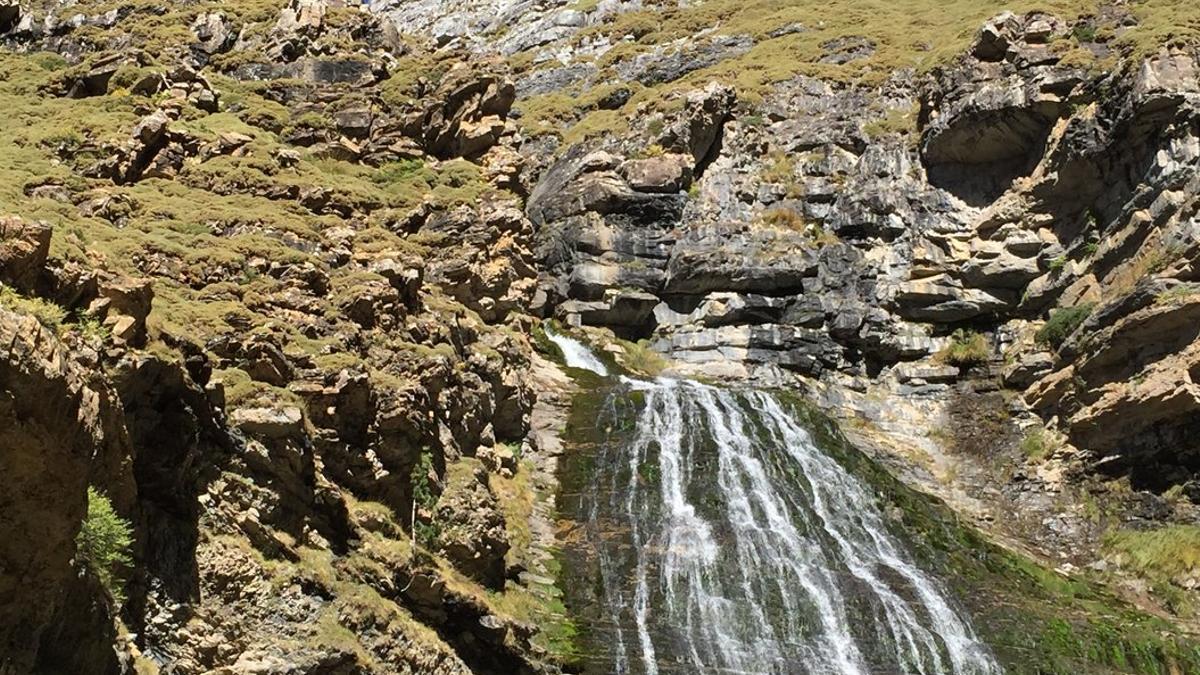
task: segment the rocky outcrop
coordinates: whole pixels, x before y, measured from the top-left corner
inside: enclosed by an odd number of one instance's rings
[[[990,20],[981,31],[972,51],[973,59],[966,59],[936,76],[936,85],[926,90],[921,103],[922,137],[921,156],[929,169],[930,179],[970,201],[984,203],[1002,192],[1013,178],[1028,174],[1044,152],[1053,125],[1076,102],[1071,99],[1086,76],[1080,71],[1060,66],[1061,56],[1050,44],[1068,31],[1065,23],[1055,17],[1036,13],[1019,17],[1009,12]]]
[[[6,480],[0,495],[0,527],[6,534],[0,553],[0,652],[0,672],[15,674],[45,669],[88,670],[100,673],[117,673],[117,657],[112,641],[114,631],[107,600],[88,579],[89,572],[75,562],[75,538],[87,509],[86,488],[105,462],[117,461],[128,450],[119,408],[112,390],[90,372],[90,364],[77,362],[70,349],[34,318],[0,308],[0,430],[1,464]],[[100,612],[80,611],[93,601],[102,604]],[[80,642],[71,647],[57,638],[74,635]]]
[[[36,289],[49,252],[52,229],[48,224],[40,222],[28,222],[13,216],[0,217],[0,281],[20,291],[31,292]]]
[[[521,211],[520,156],[507,117],[514,93],[502,63],[485,57],[432,73],[404,89],[383,84],[404,50],[391,24],[364,12],[308,0],[288,4],[268,22],[238,6],[200,14],[197,8],[165,7],[167,18],[126,7],[84,47],[76,30],[92,19],[58,29],[43,15],[18,14],[4,38],[14,49],[60,51],[68,61],[107,44],[120,58],[81,58],[78,68],[47,59],[47,87],[27,90],[30,97],[87,96],[90,102],[57,101],[75,112],[120,98],[122,110],[105,124],[30,150],[51,153],[57,175],[32,178],[24,197],[72,209],[73,224],[56,232],[32,218],[0,219],[0,331],[11,351],[0,364],[0,420],[13,480],[0,492],[14,549],[3,551],[4,673],[161,670],[182,673],[557,672],[553,658],[533,645],[534,619],[550,621],[548,602],[509,563],[511,502],[532,496],[492,488],[496,479],[526,486],[530,463],[516,463],[513,451],[526,437],[536,393],[530,382],[529,310],[537,284],[531,223]],[[106,491],[135,534],[121,607],[70,560],[89,484]],[[177,21],[189,31],[130,50],[126,30],[142,21]],[[435,467],[428,487],[437,509],[416,508],[415,468],[425,457]],[[414,535],[426,517],[440,526],[435,537]],[[481,467],[466,483],[453,470],[467,462]],[[209,84],[213,72],[234,89],[227,98]],[[504,602],[506,593],[523,594],[518,612]]]

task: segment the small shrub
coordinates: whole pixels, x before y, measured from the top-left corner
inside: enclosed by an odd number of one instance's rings
[[[768,183],[783,184],[788,184],[794,181],[795,175],[795,169],[793,159],[785,153],[779,152],[771,154],[770,162],[764,169],[762,173],[762,180]]]
[[[1067,260],[1066,256],[1059,256],[1050,261],[1049,270],[1054,276],[1060,274],[1065,267]]]
[[[415,544],[419,543],[427,549],[435,548],[441,533],[437,523],[433,521],[433,514],[439,496],[434,489],[436,481],[436,473],[433,466],[432,455],[429,451],[423,451],[413,468],[410,477],[412,490],[413,506],[411,529]]]
[[[654,143],[642,148],[634,151],[631,155],[637,159],[642,159],[660,157],[666,154],[666,150],[661,145]]]
[[[986,363],[990,355],[990,349],[986,337],[982,334],[972,331],[966,331],[959,329],[954,332],[951,343],[937,353],[936,358],[942,362],[956,367],[965,368]]]
[[[1045,325],[1040,328],[1035,335],[1035,342],[1057,350],[1066,340],[1090,315],[1094,307],[1093,303],[1086,303],[1073,307],[1053,310]]]
[[[1180,257],[1181,251],[1179,247],[1175,246],[1168,247],[1154,250],[1147,256],[1144,262],[1146,271],[1150,274],[1158,274],[1165,270]]]
[[[1098,243],[1094,242],[1089,242],[1084,246],[1083,250],[1085,254],[1089,257],[1095,256],[1098,251],[1099,247]]]
[[[371,182],[377,185],[383,185],[410,180],[419,176],[426,167],[422,161],[415,159],[409,159],[390,163],[382,166],[370,177]]]
[[[66,316],[66,312],[59,306],[39,298],[25,297],[17,293],[14,289],[0,285],[0,305],[18,313],[28,314],[34,317],[45,327],[54,330],[59,329]]]
[[[1160,293],[1156,298],[1156,304],[1170,304],[1179,301],[1184,301],[1200,293],[1200,286],[1185,283]]]
[[[1020,442],[1020,448],[1024,455],[1032,460],[1039,461],[1047,457],[1060,447],[1059,440],[1040,426],[1036,426],[1029,429]]]
[[[104,325],[100,319],[92,314],[83,313],[78,316],[75,328],[84,339],[89,342],[107,342],[111,337],[111,330],[108,326]]]
[[[1072,30],[1072,35],[1078,42],[1083,43],[1095,42],[1097,37],[1097,29],[1095,25],[1085,23],[1081,23],[1074,26]]]
[[[118,606],[124,602],[124,573],[131,563],[132,529],[130,523],[117,514],[107,496],[90,486],[87,492],[87,513],[76,539],[77,556],[80,561],[88,566],[101,582]]]

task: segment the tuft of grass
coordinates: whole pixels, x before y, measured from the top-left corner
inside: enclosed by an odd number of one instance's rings
[[[105,494],[89,486],[87,493],[87,513],[76,539],[77,558],[93,572],[119,607],[124,601],[125,571],[133,564],[130,553],[133,541],[132,527],[128,521],[120,517],[113,508],[110,500]]]
[[[649,341],[641,340],[635,343],[622,341],[620,342],[623,352],[621,358],[621,364],[630,370],[640,374],[653,377],[658,375],[667,367],[668,363],[664,357],[650,347]]]
[[[863,130],[867,136],[874,139],[894,134],[912,137],[915,143],[917,128],[917,121],[919,110],[919,105],[915,103],[908,108],[889,108],[884,116],[864,125]]]
[[[815,247],[819,247],[838,243],[840,241],[835,234],[823,227],[818,223],[808,221],[804,216],[793,209],[785,207],[773,207],[764,211],[755,221],[756,225],[773,229],[799,233],[807,235],[810,244]]]
[[[1094,308],[1094,303],[1084,303],[1073,307],[1052,310],[1046,323],[1035,333],[1035,342],[1057,350],[1078,328],[1091,314]]]
[[[1144,531],[1125,529],[1114,531],[1105,536],[1103,543],[1104,549],[1120,566],[1154,581],[1182,581],[1190,577],[1200,576],[1200,526],[1190,525],[1169,525],[1157,529]]]
[[[66,317],[66,312],[59,306],[36,297],[26,297],[9,287],[0,284],[0,305],[13,311],[33,316],[44,326],[52,330],[58,330]]]
[[[1048,457],[1061,446],[1060,441],[1042,426],[1034,426],[1028,430],[1020,442],[1019,446],[1023,454],[1031,460],[1040,461]]]
[[[1156,304],[1171,304],[1177,302],[1184,301],[1200,293],[1200,286],[1195,284],[1185,283],[1165,291],[1156,296]]]
[[[990,348],[986,338],[982,333],[959,329],[953,334],[951,343],[938,352],[935,358],[944,363],[961,368],[967,368],[986,363],[990,356]]]

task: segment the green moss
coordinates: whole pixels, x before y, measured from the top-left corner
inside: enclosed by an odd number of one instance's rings
[[[1020,442],[1019,446],[1025,456],[1032,460],[1039,461],[1046,458],[1059,448],[1061,442],[1043,427],[1039,425],[1030,428]]]

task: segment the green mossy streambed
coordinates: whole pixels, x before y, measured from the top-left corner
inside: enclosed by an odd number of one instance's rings
[[[560,585],[579,631],[574,650],[584,672],[697,672],[694,663],[775,664],[757,668],[767,672],[851,672],[856,659],[868,673],[958,673],[997,672],[1038,674],[1149,673],[1168,675],[1200,674],[1200,648],[1167,621],[1145,615],[1086,580],[1067,578],[989,542],[939,501],[908,488],[848,443],[832,421],[802,399],[779,391],[770,395],[818,450],[853,475],[872,498],[868,511],[880,514],[888,537],[900,543],[901,557],[919,569],[917,581],[889,577],[840,558],[857,549],[833,549],[834,598],[846,632],[858,650],[845,661],[816,642],[838,628],[824,623],[812,604],[796,602],[786,589],[758,592],[786,570],[745,554],[730,530],[728,485],[717,477],[730,468],[719,461],[713,443],[696,437],[682,467],[662,460],[662,442],[646,444],[640,456],[618,454],[635,443],[651,391],[583,372],[567,432],[568,451],[561,465],[559,506],[563,544]],[[665,471],[689,471],[682,498],[699,522],[713,523],[714,562],[697,574],[721,577],[700,583],[722,590],[716,597],[667,587],[691,578],[672,569],[671,556],[696,541],[666,542],[651,528],[662,519],[680,517],[668,504],[644,496],[661,492]],[[704,619],[703,602],[714,597],[723,604],[712,617],[742,625],[759,618],[787,637],[783,640],[730,642],[740,655],[701,652],[722,647],[720,640],[680,640],[681,624]],[[921,628],[906,630],[902,610],[889,631],[878,589],[863,579],[897,589],[895,603],[937,634],[936,608],[929,609],[918,590],[926,574],[955,616],[963,616],[962,636],[936,635],[922,644]],[[762,455],[766,471],[782,498],[802,522],[816,491],[806,473],[780,456]],[[832,546],[830,535],[809,523],[796,522],[797,535]],[[747,411],[769,399],[749,391],[724,393]],[[747,414],[742,428],[761,441],[772,433],[770,425]],[[713,433],[707,421],[688,417],[682,426],[684,435],[695,437]],[[605,505],[622,503],[630,489],[642,495],[628,500],[638,517],[613,512]],[[973,637],[985,644],[983,658],[970,651]],[[809,668],[780,666],[790,658],[810,664]],[[639,660],[646,644],[652,645],[653,661]],[[702,638],[706,631],[687,627]]]

